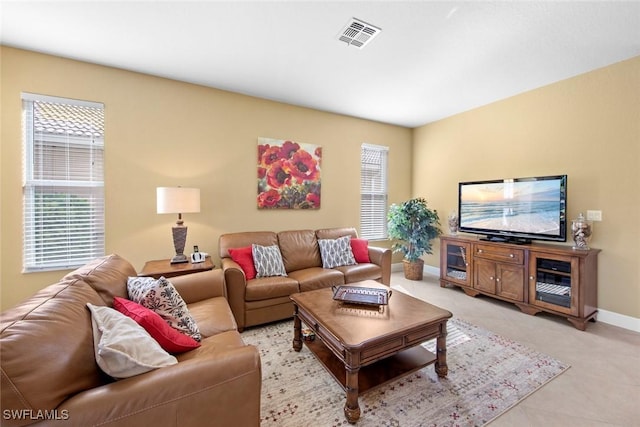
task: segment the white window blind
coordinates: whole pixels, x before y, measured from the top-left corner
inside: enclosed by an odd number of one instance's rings
[[[387,238],[387,169],[388,147],[367,144],[363,144],[361,148],[361,184],[360,188],[361,198],[360,232],[361,237],[372,240],[377,239],[383,239]]]
[[[23,205],[24,227],[23,267],[25,272],[74,268],[104,254],[104,175],[103,171],[104,137],[104,104],[23,93],[24,167]]]

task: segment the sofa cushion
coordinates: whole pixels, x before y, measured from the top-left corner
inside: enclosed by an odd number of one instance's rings
[[[126,378],[144,373],[158,368],[177,364],[176,358],[170,355],[139,325],[132,319],[109,307],[86,303],[92,314],[92,323],[95,355],[98,366],[106,373],[112,377],[118,379]]]
[[[128,261],[116,254],[112,254],[104,257],[98,258],[75,270],[65,275],[63,279],[80,279],[96,290],[107,306],[113,306],[113,296],[127,298],[127,280],[129,276],[137,276],[135,268]]]
[[[368,263],[362,263],[348,266],[335,267],[339,271],[344,275],[345,284],[357,282],[365,280],[380,280],[382,272],[382,268],[376,264]]]
[[[3,312],[0,317],[0,364],[2,371],[0,391],[3,409],[31,409],[52,410],[68,398],[85,390],[97,387],[111,380],[101,372],[95,362],[90,314],[85,305],[87,301],[97,305],[104,303],[96,291],[84,282],[76,279],[62,281],[44,288],[22,303]]]
[[[228,251],[231,257],[241,268],[245,274],[246,280],[250,280],[256,277],[256,271],[253,258],[252,251],[252,246],[247,246],[240,248],[229,248]]]
[[[316,239],[334,239],[345,236],[349,236],[353,238],[357,238],[357,232],[355,228],[351,227],[345,227],[341,228],[334,228],[320,229],[316,230]]]
[[[252,246],[252,251],[256,272],[256,277],[287,276],[280,251],[277,245],[265,246],[254,244]]]
[[[216,297],[189,304],[188,305],[189,311],[196,322],[203,338],[212,336],[223,332],[237,329],[237,325],[234,317],[226,298],[222,297]]]
[[[352,265],[356,263],[350,244],[350,236],[345,236],[335,239],[318,239],[318,244],[319,246],[323,264],[323,268],[329,269],[340,266],[347,265]]]
[[[203,360],[210,359],[215,359],[219,355],[231,351],[240,347],[245,347],[246,345],[237,331],[226,331],[207,338],[203,339],[201,347],[189,352],[175,355],[179,362],[183,362],[188,360],[197,359]]]
[[[146,307],[156,312],[175,329],[188,335],[200,342],[201,336],[198,327],[189,312],[187,305],[171,283],[163,277],[156,279],[149,277],[130,277],[127,283],[127,287],[129,295],[129,299]]]
[[[299,284],[300,292],[304,292],[317,289],[330,287],[345,284],[345,279],[343,274],[336,269],[326,269],[319,267],[312,268],[300,270],[291,273],[290,277],[297,280]]]
[[[115,296],[114,301],[114,309],[129,317],[145,329],[160,345],[164,350],[170,353],[179,353],[188,351],[201,345],[191,337],[178,331],[171,326],[155,312],[141,305],[129,300]]]
[[[351,238],[350,242],[353,254],[355,259],[357,263],[371,263],[368,251],[368,240],[364,239],[356,238]]]
[[[314,267],[322,267],[322,262],[314,230],[292,230],[290,231],[283,231],[278,233],[278,242],[285,266],[286,271],[289,272]]]
[[[257,278],[246,283],[245,296],[245,301],[254,301],[267,300],[279,297],[286,297],[300,291],[298,283],[295,279],[289,277],[279,276],[272,276],[274,277]]]

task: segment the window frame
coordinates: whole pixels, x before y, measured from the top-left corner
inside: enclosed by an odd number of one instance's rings
[[[361,170],[360,185],[360,237],[370,240],[383,240],[388,238],[387,222],[388,202],[388,159],[389,147],[375,144],[363,143],[361,147],[361,155],[360,166]]]
[[[104,104],[22,92],[21,97],[22,104],[23,154],[23,272],[55,271],[78,267],[95,258],[105,254],[104,176]],[[44,106],[58,108],[59,116],[44,118],[45,110]],[[91,110],[93,118],[88,117]]]

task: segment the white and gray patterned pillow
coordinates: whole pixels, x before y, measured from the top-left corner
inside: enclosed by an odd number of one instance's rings
[[[168,280],[163,277],[156,279],[149,277],[129,277],[127,284],[129,299],[159,314],[170,326],[183,333],[193,338],[197,341],[201,341],[201,334],[197,325],[190,313],[185,302],[172,284]]]
[[[323,263],[323,268],[331,268],[348,265],[354,265],[356,262],[350,243],[350,236],[344,236],[337,239],[318,239],[318,242]]]
[[[277,245],[267,246],[252,244],[252,253],[254,261],[254,265],[256,270],[256,277],[287,276],[281,253]]]

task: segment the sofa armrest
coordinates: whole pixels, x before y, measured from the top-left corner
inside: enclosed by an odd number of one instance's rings
[[[226,290],[224,284],[224,277],[221,269],[207,271],[174,277],[169,279],[183,299],[188,304],[205,300],[207,299],[221,296],[226,298]]]
[[[243,331],[245,324],[245,315],[244,317],[245,306],[246,277],[241,267],[234,261],[230,258],[221,258],[222,270],[224,274],[224,279],[227,297],[229,304],[235,318],[238,329],[238,331]]]
[[[214,420],[216,425],[260,426],[260,414],[261,366],[258,349],[253,346],[243,346],[228,351],[201,355],[177,364],[82,392],[69,399],[58,408],[58,413],[65,410],[69,417],[64,425],[82,426],[107,424],[111,426],[151,425],[178,425],[182,427],[197,427],[209,424]]]
[[[382,268],[381,283],[390,286],[391,263],[392,257],[392,251],[387,248],[368,246],[368,252],[371,263],[374,263]]]

